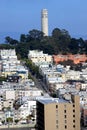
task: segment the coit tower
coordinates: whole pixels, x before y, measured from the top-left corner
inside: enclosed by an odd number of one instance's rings
[[[41,30],[44,34],[44,36],[48,36],[48,13],[47,9],[42,9],[41,14]]]

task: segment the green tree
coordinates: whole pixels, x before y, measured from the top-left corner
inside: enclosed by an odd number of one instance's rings
[[[66,36],[64,37],[70,40],[71,38],[68,31],[64,29],[62,29],[61,32],[62,36]]]
[[[19,43],[18,40],[12,38],[8,36],[6,38],[5,36],[6,43],[8,43],[12,45],[17,45]]]
[[[1,77],[0,78],[0,82],[5,81],[6,81],[7,78],[3,76]]]
[[[71,53],[73,54],[77,54],[79,51],[79,43],[77,39],[73,38],[72,38],[70,43],[68,47]]]
[[[38,30],[34,29],[30,31],[29,30],[29,34],[32,39],[37,40],[35,39],[41,40],[43,36],[43,32],[42,32]]]
[[[56,39],[60,39],[59,38],[61,35],[61,30],[58,28],[54,28],[56,29],[53,29],[52,33],[52,37]]]
[[[15,47],[9,44],[0,44],[0,49],[14,49]]]
[[[83,39],[81,38],[79,38],[78,41],[79,52],[80,54],[85,53],[86,47],[86,45]]]
[[[17,118],[15,121],[16,125],[19,121]]]
[[[20,42],[15,39],[14,39],[9,36],[8,36],[5,38],[6,42],[6,44],[0,44],[0,49],[10,49],[15,48],[18,56],[23,59],[24,58],[28,58],[28,54],[29,50],[34,50],[38,49],[43,51],[44,53],[53,54],[65,54],[70,53],[75,54],[79,53],[81,54],[86,53],[87,55],[87,40],[85,41],[81,38],[77,39],[75,38],[71,38],[71,36],[70,36],[68,31],[64,29],[54,28],[52,32],[52,34],[53,35],[49,36],[44,37],[43,35],[43,32],[40,31],[35,29],[30,30],[28,34],[21,34],[20,38]],[[7,44],[8,43],[10,44]]]
[[[41,78],[42,77],[39,72],[39,67],[37,66],[33,63],[32,62],[31,60],[25,59],[26,63],[25,63],[27,67],[28,67],[32,74],[36,76],[37,78]],[[29,75],[30,77],[32,76],[30,75]]]
[[[15,48],[18,55],[19,54],[21,58],[27,58],[28,57],[28,53],[30,48],[29,44],[22,43],[18,44]]]
[[[10,43],[12,40],[13,39],[9,36],[6,36],[5,39],[6,43],[9,43],[10,45]]]
[[[17,45],[19,43],[18,40],[12,39],[10,43],[12,45]]]
[[[21,34],[20,38],[20,42],[25,43],[26,43],[26,40],[27,38],[25,34]]]
[[[13,118],[9,117],[5,120],[10,123],[11,122],[12,123],[13,122]]]

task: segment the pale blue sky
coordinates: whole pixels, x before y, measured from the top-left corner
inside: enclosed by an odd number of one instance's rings
[[[0,0],[0,42],[5,36],[10,35],[15,38],[19,38],[19,34],[23,33],[27,34],[29,30],[36,29],[40,30],[41,28],[41,9],[45,8],[48,9],[49,23],[49,34],[51,34],[52,30],[57,27],[61,29],[65,29],[69,31],[70,35],[73,37],[84,37],[87,39],[87,0]]]

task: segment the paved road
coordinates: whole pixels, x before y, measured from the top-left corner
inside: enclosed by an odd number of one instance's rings
[[[30,71],[29,72],[33,79],[34,79],[35,85],[38,88],[43,91],[44,93],[47,93],[48,95],[49,92],[46,85],[43,81],[41,81],[40,79],[37,79],[34,75],[32,75],[32,73]],[[29,70],[29,69],[28,69]]]

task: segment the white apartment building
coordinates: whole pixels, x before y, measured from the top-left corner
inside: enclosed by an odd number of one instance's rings
[[[81,83],[81,90],[86,90],[87,88],[87,83]]]
[[[9,60],[3,60],[2,63],[2,71],[4,72],[8,71],[6,72],[13,71],[15,72],[17,69],[17,65],[21,64],[20,63],[20,61],[11,59]]]
[[[21,64],[20,63],[20,62],[17,58],[17,56],[15,50],[16,49],[11,49],[7,50],[3,49],[4,50],[0,50],[0,57],[2,64],[2,69],[1,67],[2,73],[2,75],[7,76],[7,74],[10,74],[12,72],[16,72],[17,68],[17,65]]]
[[[24,97],[30,97],[41,96],[42,92],[43,91],[36,89],[38,88],[30,88],[32,89],[24,90],[17,90],[16,93],[16,99]]]
[[[5,49],[1,50],[0,49],[0,53],[1,65],[0,63],[1,67],[0,68],[2,72],[1,75],[6,77],[8,75],[15,74],[16,73],[20,76],[25,79],[28,78],[28,71],[25,67],[21,65],[19,59],[18,61],[15,49],[3,50]]]
[[[28,77],[28,71],[24,66],[20,65],[18,65],[16,71],[17,74],[23,78],[21,79],[27,79]]]
[[[27,116],[37,113],[35,112],[36,110],[36,101],[26,101],[18,110],[19,114],[19,118],[22,119],[26,119]],[[35,114],[34,116],[36,117]],[[34,112],[34,113],[33,114],[33,112]]]
[[[5,113],[2,111],[0,111],[0,124],[3,124],[1,122],[5,120]]]
[[[66,80],[70,80],[68,79],[75,80],[80,80],[82,78],[80,76],[81,72],[80,71],[68,70],[70,71],[66,72],[65,76]]]
[[[3,96],[4,100],[7,100],[11,99],[15,100],[15,90],[11,90],[7,89],[9,90],[4,91]]]
[[[0,98],[0,111],[2,111],[2,109],[4,106],[3,102]]]
[[[52,56],[47,54],[44,54],[43,51],[35,50],[30,50],[28,56],[28,57],[32,62],[36,64],[39,63],[47,62],[48,63],[52,63],[53,61]]]
[[[14,61],[18,59],[17,58],[16,54],[15,49],[11,49],[7,50],[3,49],[4,50],[0,50],[0,59],[3,60],[8,60],[6,59],[10,60],[8,59],[13,59]]]
[[[63,88],[64,85],[63,84],[65,81],[65,71],[62,70],[64,70],[63,66],[55,66],[57,65],[53,66],[51,63],[49,66],[41,66],[39,70],[41,74],[44,78],[43,79],[47,85],[49,90],[56,90],[60,88]]]
[[[85,71],[80,74],[80,76],[83,80],[87,80],[87,70],[85,68]]]

